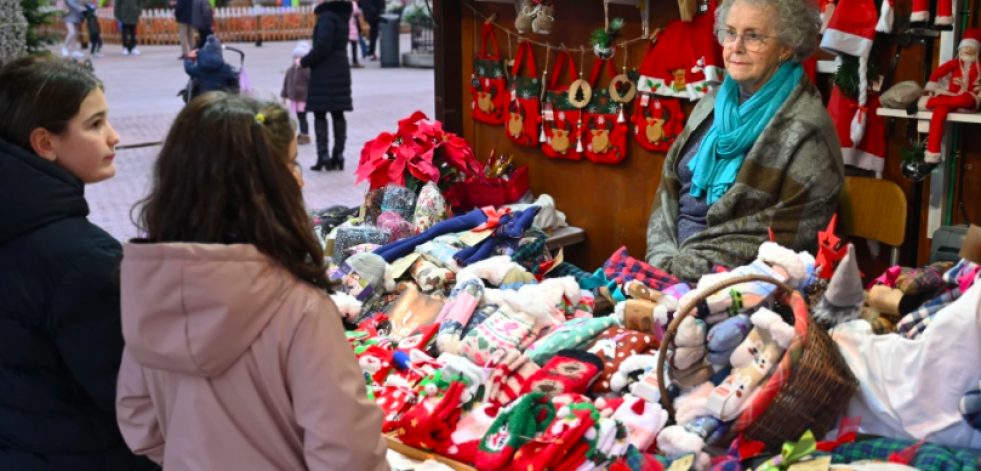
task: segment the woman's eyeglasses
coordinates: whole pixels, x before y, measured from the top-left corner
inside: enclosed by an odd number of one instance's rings
[[[745,48],[751,52],[759,52],[765,45],[766,36],[755,32],[747,32],[740,34],[731,29],[719,30],[718,35],[720,42],[723,46],[728,46],[736,43],[737,39],[742,38],[742,42]]]

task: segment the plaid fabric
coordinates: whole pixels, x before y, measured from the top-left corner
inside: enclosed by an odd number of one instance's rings
[[[765,385],[762,385],[748,407],[733,424],[731,433],[741,433],[757,420],[766,410],[787,381],[795,368],[803,352],[806,333],[809,326],[809,315],[806,303],[799,291],[794,291],[790,297],[789,304],[795,315],[795,334],[786,352],[770,378]]]
[[[591,274],[567,262],[563,262],[555,266],[555,268],[544,276],[547,278],[573,277],[577,282],[581,282],[584,279],[589,278]]]
[[[644,262],[631,257],[624,246],[617,251],[604,265],[603,270],[609,280],[616,281],[617,285],[622,285],[631,280],[637,281],[652,289],[661,291],[680,282],[678,279]]]
[[[530,242],[515,249],[511,256],[512,260],[520,265],[533,275],[537,275],[541,270],[542,264],[552,259],[546,248],[547,236],[542,234]]]
[[[915,311],[908,314],[901,319],[897,327],[897,333],[911,339],[917,339],[921,337],[932,320],[937,313],[961,297],[962,293],[959,289],[955,289],[942,294],[929,301]]]
[[[943,278],[944,274],[955,265],[953,262],[938,262],[918,269],[909,271],[904,270],[898,277],[896,281],[896,287],[908,295],[912,295],[939,291],[947,286]]]
[[[941,446],[925,442],[916,453],[908,465],[921,471],[977,471],[981,468],[972,454],[962,451],[953,451]],[[878,439],[841,445],[833,451],[833,463],[840,464],[850,463],[861,460],[887,460],[891,454],[901,451],[918,443],[911,440],[902,440],[886,438]]]

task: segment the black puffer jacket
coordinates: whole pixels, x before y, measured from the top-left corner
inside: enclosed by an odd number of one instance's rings
[[[349,1],[334,1],[322,3],[314,10],[318,17],[313,33],[313,48],[301,61],[301,66],[311,68],[311,74],[306,105],[307,111],[353,111],[351,80],[351,72],[347,52],[349,29],[349,22],[353,8]]]
[[[133,471],[157,469],[150,461],[132,454],[119,434],[115,413],[116,380],[124,345],[120,321],[120,304],[116,272],[121,254],[120,243],[88,220],[82,182],[54,164],[0,138],[0,471]]]

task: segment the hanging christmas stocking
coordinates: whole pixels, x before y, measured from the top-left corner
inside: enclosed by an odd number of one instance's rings
[[[935,25],[946,26],[952,25],[954,21],[952,9],[952,0],[937,0],[937,9],[935,21]],[[929,0],[913,0],[913,11],[910,18],[910,22],[929,22],[930,18],[929,4]]]
[[[683,130],[685,117],[676,98],[659,97],[642,91],[635,100],[635,111],[631,119],[635,140],[646,150],[666,153]]]
[[[472,108],[473,119],[489,124],[496,125],[504,124],[507,117],[506,111],[508,99],[504,66],[502,62],[493,24],[485,23],[482,28],[481,52],[474,56],[474,72],[469,86],[473,97]],[[492,40],[494,47],[494,55],[487,53],[487,43],[488,39]]]
[[[552,71],[552,76],[546,96],[542,118],[546,139],[542,146],[542,150],[548,157],[571,160],[579,160],[583,157],[576,149],[577,138],[579,134],[580,110],[575,107],[570,100],[569,92],[569,85],[558,85],[559,79],[564,65],[566,65],[570,80],[574,80],[578,75],[575,70],[573,56],[567,51],[562,51],[558,55]]]
[[[611,97],[608,87],[598,87],[600,71],[605,64],[611,79],[616,76],[612,63],[609,59],[604,60],[596,59],[594,63],[590,79],[590,83],[593,88],[593,94],[583,119],[584,127],[582,131],[586,158],[596,164],[616,164],[620,162],[626,157],[627,127],[626,123],[617,123],[617,104]]]
[[[870,93],[867,99],[868,112],[866,116],[865,130],[861,142],[855,144],[851,138],[851,126],[855,115],[859,108],[857,100],[846,97],[835,85],[828,103],[828,112],[832,119],[839,138],[844,163],[862,169],[881,173],[884,167],[886,147],[885,128],[885,122],[883,117],[877,115],[877,110],[880,106],[879,96]]]
[[[541,104],[540,98],[541,84],[536,72],[535,59],[530,42],[523,41],[519,45],[512,73],[508,110],[508,119],[506,127],[506,134],[511,141],[523,146],[537,146],[539,142],[539,128]],[[522,64],[526,64],[526,69],[529,76],[525,77],[519,75]]]

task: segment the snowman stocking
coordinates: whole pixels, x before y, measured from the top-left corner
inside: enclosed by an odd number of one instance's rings
[[[669,418],[668,413],[658,403],[650,403],[640,398],[628,396],[623,405],[614,413],[613,418],[620,421],[628,428],[629,442],[641,450],[645,450],[649,448],[657,435],[667,423]]]
[[[517,451],[530,441],[540,437],[555,417],[555,409],[543,393],[530,393],[523,396],[501,411],[481,441],[474,459],[474,465],[480,471],[496,471],[506,469]]]

